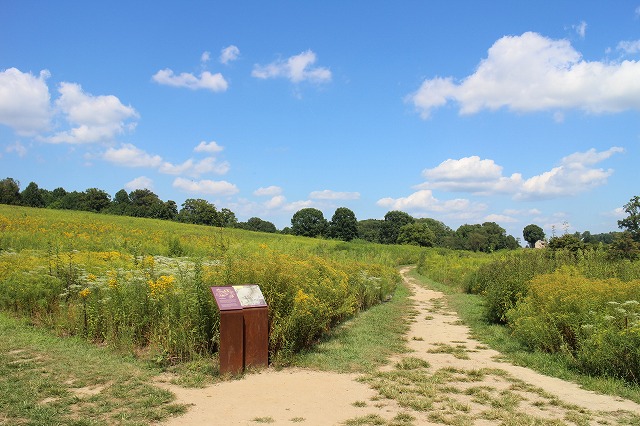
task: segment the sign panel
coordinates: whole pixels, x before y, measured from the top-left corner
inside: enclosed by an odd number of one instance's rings
[[[241,285],[239,286],[233,286],[242,307],[266,307],[267,304],[261,291],[259,285]]]
[[[235,310],[241,310],[243,306],[240,301],[234,287],[226,286],[228,287],[210,287],[216,301],[218,307],[220,311]]]

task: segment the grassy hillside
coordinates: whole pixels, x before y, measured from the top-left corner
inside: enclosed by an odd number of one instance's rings
[[[0,309],[30,318],[35,323],[55,329],[60,334],[81,336],[92,341],[131,351],[149,353],[163,362],[174,363],[197,355],[215,353],[217,349],[218,315],[209,288],[213,286],[252,283],[260,285],[270,307],[270,349],[272,358],[286,357],[308,346],[334,326],[392,295],[399,280],[395,265],[416,262],[420,252],[417,246],[384,246],[361,242],[352,243],[185,224],[175,222],[77,212],[0,205]]]

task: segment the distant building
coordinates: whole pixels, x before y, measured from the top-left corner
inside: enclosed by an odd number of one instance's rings
[[[535,242],[534,248],[539,249],[541,249],[546,248],[547,244],[547,242],[543,240],[539,240]]]

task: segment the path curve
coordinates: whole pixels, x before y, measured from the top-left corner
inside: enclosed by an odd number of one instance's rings
[[[399,413],[410,413],[416,425],[440,424],[427,412],[417,412],[399,405],[396,401],[382,398],[368,385],[358,380],[358,375],[295,369],[276,370],[268,369],[259,373],[246,375],[242,379],[222,382],[200,389],[187,389],[165,382],[158,384],[176,394],[177,402],[191,405],[186,414],[161,423],[165,426],[180,425],[255,425],[263,423],[282,425],[302,424],[307,425],[339,425],[350,419],[371,415],[390,421]],[[592,424],[616,424],[621,412],[640,414],[640,405],[633,402],[584,390],[579,385],[543,375],[528,369],[500,361],[500,354],[471,338],[469,328],[462,324],[456,313],[448,310],[442,293],[422,287],[409,274],[411,267],[403,267],[400,273],[412,292],[416,310],[407,338],[411,352],[394,357],[390,366],[382,367],[381,371],[393,370],[393,365],[407,357],[423,359],[429,363],[431,372],[446,369],[461,371],[493,371],[484,378],[485,383],[474,382],[474,386],[483,386],[488,389],[512,389],[518,382],[519,396],[524,402],[517,408],[536,418],[551,420],[589,413]],[[467,413],[482,412],[483,407],[463,392],[458,392],[450,398],[467,398],[457,402],[467,405]],[[477,425],[494,424],[478,415],[472,423]],[[552,403],[541,405],[541,397]]]

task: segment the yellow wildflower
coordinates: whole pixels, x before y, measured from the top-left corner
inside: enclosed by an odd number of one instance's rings
[[[79,292],[79,296],[85,299],[91,294],[91,290],[89,288],[85,288]]]

